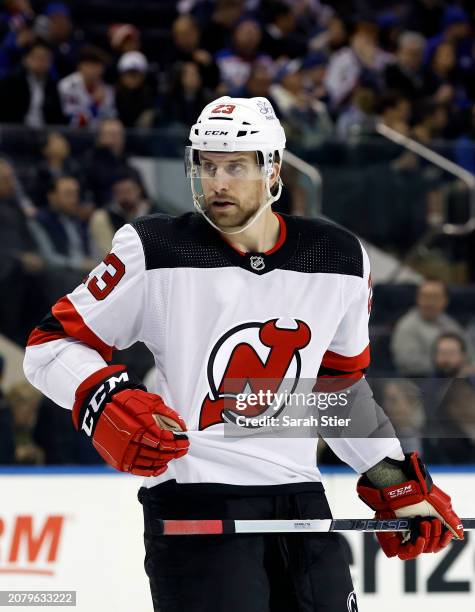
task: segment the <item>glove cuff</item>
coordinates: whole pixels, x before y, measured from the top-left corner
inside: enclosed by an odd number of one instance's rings
[[[418,503],[422,501],[432,489],[432,481],[424,465],[416,453],[406,454],[404,461],[399,461],[387,458],[383,462],[399,467],[407,478],[406,481],[380,488],[376,488],[371,482],[365,473],[359,480],[357,486],[357,491],[360,498],[374,510],[395,510],[401,507]]]
[[[92,438],[99,419],[105,407],[111,400],[113,395],[125,389],[140,389],[146,391],[146,388],[137,376],[127,370],[125,365],[115,365],[106,367],[94,373],[83,381],[76,391],[72,415],[73,423],[76,430],[85,434],[88,438]]]

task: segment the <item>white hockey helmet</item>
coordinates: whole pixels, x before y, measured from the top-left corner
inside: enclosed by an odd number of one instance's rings
[[[235,98],[224,96],[207,105],[201,113],[196,123],[191,127],[190,136],[191,146],[186,147],[185,160],[186,174],[191,180],[194,205],[214,227],[216,227],[208,217],[202,205],[203,195],[196,192],[195,180],[201,178],[199,151],[221,152],[256,151],[258,164],[266,181],[266,189],[267,199],[256,213],[243,228],[233,233],[238,233],[251,225],[264,210],[280,197],[282,186],[280,178],[273,195],[270,189],[270,178],[274,169],[274,163],[281,163],[286,140],[284,130],[270,102],[265,97]]]

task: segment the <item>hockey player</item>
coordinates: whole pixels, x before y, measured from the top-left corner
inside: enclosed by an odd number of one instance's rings
[[[174,218],[158,214],[139,219],[117,231],[111,251],[75,291],[60,299],[30,336],[24,366],[29,381],[59,405],[72,410],[73,423],[80,434],[88,437],[101,456],[116,469],[147,477],[138,495],[144,510],[146,559],[154,609],[161,612],[259,612],[283,610],[339,612],[357,610],[348,564],[339,537],[334,534],[161,537],[154,526],[156,518],[191,519],[240,519],[327,518],[331,515],[315,460],[316,440],[309,437],[225,436],[224,429],[236,412],[229,408],[229,397],[245,389],[255,379],[281,380],[347,376],[364,385],[364,373],[369,363],[368,330],[370,275],[368,258],[357,237],[330,223],[273,214],[271,206],[281,193],[280,169],[286,135],[266,98],[243,99],[223,97],[206,106],[190,133],[191,146],[186,150],[186,167],[197,212]],[[416,454],[404,456],[395,435],[375,436],[389,426],[382,423],[366,439],[337,437],[326,439],[333,451],[360,474],[357,494],[382,518],[423,515],[419,529],[408,538],[395,533],[378,536],[385,554],[407,559],[443,548],[453,538],[463,538],[463,529],[447,495],[435,486]],[[126,366],[108,365],[114,348],[123,349],[142,340],[154,355],[161,395],[149,393]]]

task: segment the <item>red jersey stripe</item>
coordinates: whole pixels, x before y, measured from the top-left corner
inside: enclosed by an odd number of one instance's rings
[[[276,216],[279,222],[279,237],[275,245],[269,250],[262,253],[265,255],[270,255],[274,253],[284,245],[286,238],[287,230],[286,226],[285,221],[282,216],[274,212],[273,214]],[[248,253],[239,249],[232,244],[226,237],[226,235],[222,235],[222,238],[238,253],[242,256],[244,256]]]
[[[52,309],[52,314],[61,324],[67,336],[75,338],[83,342],[100,353],[103,358],[107,361],[111,361],[114,348],[105,343],[87,326],[82,317],[77,311],[71,301],[65,296],[56,302]]]
[[[330,376],[328,375],[318,376],[316,384],[313,391],[318,392],[326,392],[324,393],[337,392],[346,389],[350,387],[363,378],[364,374],[362,371],[348,373],[347,375],[343,374],[339,376]]]
[[[60,339],[67,337],[66,333],[59,331],[51,332],[53,331],[45,331],[38,328],[35,328],[31,333],[28,339],[27,346],[33,346]]]
[[[354,356],[344,356],[331,351],[326,351],[323,357],[321,365],[327,368],[338,370],[345,372],[357,372],[358,370],[362,370],[368,367],[370,363],[370,347],[368,343],[366,348],[359,354]]]
[[[33,346],[42,344],[56,340],[71,337],[83,342],[100,353],[103,358],[107,361],[111,361],[114,348],[103,342],[86,324],[69,299],[65,296],[59,300],[53,307],[51,313],[61,326],[63,330],[47,331],[36,328],[31,333],[28,340],[27,346]]]
[[[270,255],[277,251],[285,243],[287,230],[285,222],[281,215],[274,213],[274,214],[278,219],[280,227],[280,232],[278,240],[274,246],[269,250],[264,253],[266,255]]]

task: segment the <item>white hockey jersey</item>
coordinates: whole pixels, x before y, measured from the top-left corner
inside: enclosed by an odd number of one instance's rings
[[[29,338],[24,367],[28,380],[59,405],[71,410],[78,385],[94,372],[106,366],[114,348],[123,349],[140,340],[152,351],[159,375],[159,389],[166,403],[181,414],[188,426],[190,443],[189,454],[171,462],[165,474],[145,479],[147,488],[172,479],[181,484],[214,483],[221,485],[254,487],[318,483],[322,479],[316,465],[316,439],[306,438],[244,436],[240,438],[224,437],[223,390],[227,379],[298,377],[314,380],[323,371],[330,374],[363,372],[369,363],[368,323],[371,287],[368,257],[355,236],[328,222],[279,215],[280,237],[274,248],[266,253],[241,253],[228,244],[199,214],[189,213],[177,218],[161,215],[143,217],[117,231],[111,252],[72,293],[59,300]],[[360,473],[401,448],[397,438],[335,438],[326,440],[336,454]]]

